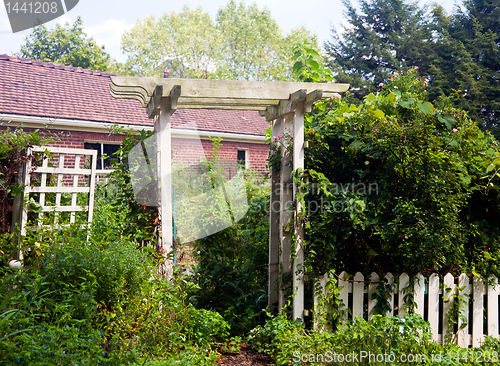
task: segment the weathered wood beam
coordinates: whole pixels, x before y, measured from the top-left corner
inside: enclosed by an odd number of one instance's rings
[[[147,114],[148,114],[148,118],[153,119],[159,112],[160,111],[161,99],[163,93],[162,86],[156,86],[156,87],[150,100],[146,108]]]
[[[173,112],[170,98],[160,98],[160,111],[156,116],[154,125],[156,138],[157,156],[159,204],[160,228],[161,228],[159,245],[163,249],[164,253],[170,252],[173,248],[172,234],[173,236],[172,207],[171,167],[171,115]]]
[[[182,96],[179,99],[178,104],[181,105],[206,105],[233,106],[231,105],[252,107],[255,106],[263,106],[278,105],[280,100],[272,99],[255,99],[247,100],[249,99],[226,98],[189,98]]]
[[[311,111],[313,104],[323,98],[324,94],[322,90],[315,90],[309,93],[305,90],[300,90],[290,95],[289,100],[281,100],[279,106],[269,106],[265,112],[260,113],[261,116],[265,116],[268,121],[271,121],[280,117],[286,114],[294,112],[296,108],[297,103],[304,101],[305,105],[304,110],[306,113]]]
[[[170,109],[172,110],[172,114],[177,108],[178,100],[181,94],[181,86],[179,85],[175,85],[171,90],[169,94],[170,104]]]
[[[304,89],[309,92],[318,89],[322,90],[326,93],[337,93],[344,92],[349,88],[349,84],[327,83],[278,82],[270,81],[257,81],[193,79],[174,79],[125,77],[113,76],[111,79],[111,88],[113,92],[121,97],[128,95],[132,98],[137,98],[139,94],[142,95],[143,105],[145,107],[151,98],[157,85],[163,86],[163,97],[168,97],[174,85],[181,85],[183,92],[183,97],[198,98],[247,99],[247,100],[260,99],[285,100],[289,98],[289,95],[300,89]]]
[[[307,113],[311,112],[312,108],[312,105],[316,102],[322,99],[323,95],[323,91],[321,90],[316,90],[307,94],[305,101],[304,108],[304,112]]]
[[[267,107],[265,106],[238,105],[204,105],[178,104],[177,109],[205,109],[228,110],[248,110],[265,111]]]
[[[163,86],[158,85],[155,90],[146,108],[147,108],[148,117],[151,119],[155,117],[159,113],[160,109],[163,92]],[[167,96],[170,100],[170,110],[174,113],[177,108],[177,103],[179,98],[181,94],[181,85],[174,85]]]

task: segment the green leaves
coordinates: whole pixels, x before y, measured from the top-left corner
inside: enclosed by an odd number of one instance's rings
[[[426,115],[427,115],[430,113],[432,106],[429,102],[426,102],[422,103],[419,101],[417,101],[417,106],[420,111]]]
[[[297,76],[302,75],[305,79],[314,78],[322,72],[322,59],[319,55],[317,39],[305,28],[297,28],[285,35],[267,8],[261,9],[255,4],[249,5],[232,0],[219,9],[214,19],[200,7],[194,9],[184,6],[182,11],[166,13],[159,17],[150,16],[138,21],[135,26],[123,34],[122,47],[128,57],[127,66],[132,73],[155,77],[162,76],[162,70],[169,70],[169,77],[179,77],[251,80],[289,80],[292,72]],[[292,48],[296,43],[303,46],[300,50]]]
[[[28,210],[31,212],[38,213],[42,212],[43,208],[43,206],[38,203],[32,198],[30,198],[30,199],[27,203]]]
[[[312,48],[310,42],[303,42],[302,44],[298,43],[293,47],[294,51],[294,56],[291,58],[296,61],[292,69],[294,75],[297,80],[305,82],[316,82],[333,81],[332,71],[324,66],[323,59],[317,51]]]
[[[325,268],[341,268],[352,273],[373,271],[414,272],[429,269],[444,271],[454,267],[469,273],[474,266],[481,275],[500,273],[500,266],[478,254],[487,246],[490,254],[500,250],[500,208],[499,204],[500,168],[500,153],[498,143],[482,133],[474,123],[460,110],[455,109],[446,100],[442,100],[437,108],[425,100],[426,94],[418,93],[421,82],[415,69],[394,78],[388,86],[377,93],[367,95],[362,104],[356,107],[342,100],[319,106],[307,117],[306,133],[311,147],[306,152],[306,168],[311,172],[309,188],[304,207],[309,207],[310,228],[305,239],[312,254],[305,257],[314,270],[321,271]],[[312,128],[316,133],[307,133]]]
[[[110,63],[110,55],[104,51],[104,47],[98,46],[92,38],[88,38],[83,29],[83,23],[79,16],[71,27],[67,22],[63,27],[58,23],[54,29],[49,30],[43,25],[34,28],[31,33],[26,39],[26,43],[21,48],[20,54],[24,57],[29,57],[33,59],[49,62],[55,62],[76,67],[81,67],[85,69],[91,69],[103,71],[107,71]]]
[[[452,130],[453,127],[456,123],[457,122],[454,116],[450,114],[444,114],[444,116],[439,115],[441,114],[436,114],[436,116],[441,123],[445,124],[448,130]]]
[[[399,105],[400,105],[405,108],[410,108],[413,103],[415,100],[414,98],[410,98],[406,101],[401,100],[399,101]]]
[[[378,119],[382,119],[385,118],[385,113],[381,110],[374,110],[372,113],[373,116]]]

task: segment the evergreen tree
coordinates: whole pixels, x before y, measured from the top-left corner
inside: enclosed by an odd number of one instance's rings
[[[475,66],[470,68],[470,74],[463,74],[458,87],[466,94],[465,98],[466,104],[459,106],[468,110],[470,115],[479,122],[483,129],[489,130],[500,138],[500,128],[499,124],[500,114],[500,0],[464,0],[465,9],[457,8],[450,24],[450,35],[464,46],[470,61]]]
[[[380,83],[387,83],[394,72],[400,72],[406,68],[422,64],[422,56],[429,52],[428,41],[431,35],[424,18],[424,11],[415,4],[401,0],[361,0],[359,13],[349,0],[343,0],[348,23],[340,35],[333,29],[333,41],[325,43],[325,48],[330,58],[330,65],[338,74],[336,78],[339,82],[349,83],[354,90],[359,89],[355,94],[358,99],[370,92],[376,91]]]

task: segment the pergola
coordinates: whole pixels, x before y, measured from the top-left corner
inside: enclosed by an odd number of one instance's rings
[[[178,109],[222,109],[257,110],[271,122],[273,135],[286,134],[293,136],[293,147],[292,162],[282,147],[281,166],[280,173],[272,172],[271,184],[269,242],[269,262],[268,275],[269,291],[268,304],[273,307],[278,304],[279,310],[285,306],[284,275],[292,272],[293,304],[293,319],[303,318],[304,308],[304,291],[302,271],[303,255],[303,223],[299,222],[297,216],[301,209],[298,205],[293,212],[287,209],[295,197],[296,189],[291,178],[291,173],[298,168],[304,168],[304,114],[310,111],[313,104],[323,98],[329,98],[335,93],[345,92],[348,88],[349,84],[325,83],[238,81],[117,77],[111,77],[111,94],[116,98],[129,98],[138,99],[147,110],[148,117],[154,119],[154,128],[156,136],[159,185],[159,200],[161,231],[159,243],[167,253],[173,249],[172,232],[171,132],[170,116]],[[292,215],[296,216],[294,228],[296,241],[292,248],[290,225],[292,221]],[[279,212],[272,209],[279,206]],[[294,253],[292,264],[292,249]]]

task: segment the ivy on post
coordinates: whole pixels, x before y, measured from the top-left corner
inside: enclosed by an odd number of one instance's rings
[[[280,262],[281,252],[279,243],[280,239],[279,227],[280,217],[279,213],[277,209],[280,204],[280,177],[281,163],[280,167],[270,166],[271,182],[269,220],[269,257],[268,280],[268,301],[269,311],[272,313],[276,313],[278,308],[279,300],[279,282]],[[271,129],[272,137],[270,142],[275,143],[276,137],[282,133],[282,124],[281,118],[272,121]]]

